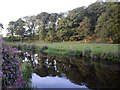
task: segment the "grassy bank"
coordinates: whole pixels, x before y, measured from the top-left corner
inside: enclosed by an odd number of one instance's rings
[[[47,45],[47,46],[54,49],[67,50],[79,50],[77,51],[91,50],[92,52],[99,53],[109,53],[118,52],[118,48],[120,47],[119,45],[111,44],[88,44],[74,43],[75,44],[71,43],[73,44],[65,43],[54,43]]]
[[[32,43],[38,46],[44,46],[45,45],[49,47],[54,49],[67,50],[75,50],[82,51],[88,49],[92,50],[90,51],[97,53],[95,52],[102,53],[100,52],[105,53],[111,53],[118,52],[119,47],[120,49],[120,44],[107,44],[93,43],[82,43],[78,41],[74,42],[66,42],[52,43],[42,43],[37,41]]]
[[[40,52],[41,48],[41,47],[46,46],[49,48],[46,50],[45,50],[48,54],[55,55],[66,55],[64,56],[69,55],[67,56],[79,55],[83,54],[88,57],[94,57],[94,56],[106,58],[106,57],[111,59],[115,58],[119,58],[120,50],[119,52],[120,44],[106,44],[90,43],[90,44],[78,42],[69,42],[53,43],[45,43],[37,42],[33,42],[31,43],[27,43],[22,46],[22,48],[29,50],[31,47],[31,49],[35,49],[35,51]],[[17,43],[8,43],[11,45],[17,45]],[[28,45],[29,47],[26,46]]]

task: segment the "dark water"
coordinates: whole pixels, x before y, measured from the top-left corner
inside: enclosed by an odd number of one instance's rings
[[[31,57],[28,57],[26,53],[25,61],[31,62],[32,65],[34,70],[33,71],[32,73],[31,84],[32,87],[41,88],[81,88],[94,89],[111,88],[119,88],[120,84],[120,63],[115,63],[106,61],[98,62],[90,60],[86,58],[76,58],[78,59],[68,57],[56,56],[50,56],[46,55],[38,54],[31,55]]]

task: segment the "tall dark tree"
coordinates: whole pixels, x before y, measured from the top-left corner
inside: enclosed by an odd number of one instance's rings
[[[104,12],[106,12],[106,5],[102,2],[103,3],[99,2],[95,2],[97,3],[94,3],[88,6],[87,9],[87,16],[91,21],[90,20],[91,24],[91,29],[93,34],[94,34],[95,26],[96,26],[98,17]]]
[[[67,24],[67,20],[66,17],[62,17],[58,22],[57,30],[57,34],[58,38],[62,41],[68,41],[69,33],[68,33],[70,29]]]
[[[114,43],[120,43],[120,33],[119,28],[120,30],[120,24],[119,26],[120,22],[120,18],[119,20],[120,14],[118,9],[120,8],[120,4],[114,3],[108,3],[108,7],[110,8],[107,8],[106,12],[101,15],[98,19],[98,22],[96,26],[96,31],[95,29],[97,36],[103,41],[107,41],[105,42],[110,41]]]
[[[50,14],[46,12],[43,12],[39,14],[36,16],[38,24],[39,29],[38,27],[39,36],[39,40],[40,40],[44,41],[47,34],[47,30],[49,18]]]
[[[58,21],[57,34],[60,39],[62,39],[62,41],[64,40],[68,40],[66,41],[71,40],[76,40],[74,39],[75,37],[74,36],[76,33],[77,28],[81,25],[79,24],[84,18],[87,14],[86,9],[86,7],[79,7],[81,8],[77,8],[70,11],[65,15],[62,16],[64,17],[60,17],[62,18]]]
[[[21,38],[21,43],[24,37],[25,31],[25,23],[21,18],[19,19],[15,22],[16,24],[16,35],[19,35]]]
[[[8,32],[9,33],[7,33],[10,38],[11,36],[12,41],[13,40],[16,30],[16,25],[14,21],[10,21],[8,25],[8,29],[7,27]]]
[[[68,26],[72,28],[75,28],[79,26],[79,24],[84,18],[87,14],[86,9],[86,7],[80,7],[75,9],[74,9],[70,11],[69,12],[66,18],[67,20]]]
[[[87,36],[92,34],[91,30],[91,26],[90,19],[87,17],[85,17],[82,22],[81,22],[79,27],[78,28],[76,34],[77,32],[76,37],[79,39],[77,40],[82,40]]]
[[[51,13],[49,19],[48,28],[49,26],[47,36],[46,38],[47,40],[52,42],[57,40],[57,33],[56,35],[57,27],[57,22],[59,17],[57,13]]]

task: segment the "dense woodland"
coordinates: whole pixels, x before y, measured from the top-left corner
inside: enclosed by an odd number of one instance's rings
[[[11,21],[9,22],[7,30],[8,30],[7,36],[7,40],[17,41],[18,40],[22,41],[25,40],[38,40],[42,42],[54,42],[73,41],[89,42],[108,43],[120,43],[120,30],[119,32],[120,26],[120,11],[119,13],[120,3],[118,2],[97,2],[93,3],[87,7],[83,6],[83,7],[76,8],[67,12],[61,13],[53,13],[41,12],[40,14],[31,16],[26,16],[15,21]]]

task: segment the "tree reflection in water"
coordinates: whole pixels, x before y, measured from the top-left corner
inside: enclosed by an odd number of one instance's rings
[[[75,59],[66,57],[58,56],[51,56],[38,54],[37,57],[38,57],[37,59],[38,63],[36,64],[34,64],[34,73],[35,73],[41,77],[45,77],[49,76],[54,77],[56,76],[61,77],[65,77],[71,81],[71,82],[76,84],[79,85],[85,85],[89,88],[91,89],[95,88],[99,89],[104,88],[119,88],[120,84],[119,85],[120,79],[120,63],[109,63],[105,61],[101,62],[95,62],[91,60],[85,58]],[[32,62],[32,66],[34,62],[34,60],[33,59]],[[31,57],[34,58],[34,55]]]

